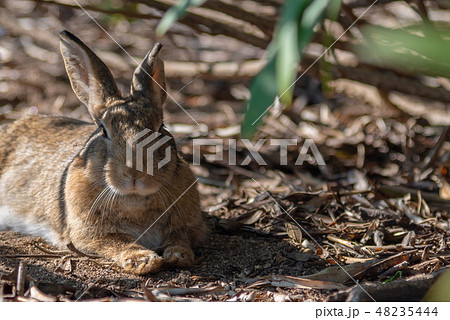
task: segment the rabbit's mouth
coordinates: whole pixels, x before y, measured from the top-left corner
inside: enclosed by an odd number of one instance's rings
[[[122,166],[116,166],[107,168],[106,173],[106,183],[111,187],[118,193],[122,195],[133,195],[148,196],[156,193],[160,190],[161,184],[155,177],[150,176],[143,172],[128,167]]]
[[[157,182],[151,184],[145,183],[142,179],[138,179],[131,177],[123,177],[119,184],[112,184],[119,193],[123,195],[132,195],[130,194],[137,195],[146,196],[154,194],[158,192],[160,187]]]
[[[139,179],[129,178],[126,184],[127,184],[128,190],[132,193],[143,195],[147,195],[156,193],[159,189],[159,186],[155,184],[150,185],[146,185],[143,181]]]

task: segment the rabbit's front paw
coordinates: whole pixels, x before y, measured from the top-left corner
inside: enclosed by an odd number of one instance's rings
[[[165,264],[181,267],[191,267],[194,263],[194,254],[192,250],[188,247],[177,245],[168,247],[163,254],[163,260]]]
[[[161,268],[162,263],[162,259],[159,255],[154,252],[150,250],[130,250],[121,255],[121,260],[122,266],[126,272],[135,274],[140,275],[148,273],[154,273],[158,272]]]

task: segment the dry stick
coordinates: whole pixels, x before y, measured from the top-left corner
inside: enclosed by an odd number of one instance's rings
[[[429,266],[430,265],[435,264],[442,261],[440,259],[436,257],[426,261],[424,261],[413,266],[411,268],[417,271],[421,272],[425,272],[426,270],[425,268]]]
[[[247,32],[243,31],[241,26],[230,26],[231,23],[223,23],[215,20],[207,16],[194,13],[188,11],[185,19],[181,19],[179,22],[199,31],[213,35],[223,34],[237,39],[245,43],[248,43],[261,48],[266,48],[270,40],[263,39]],[[95,6],[83,5],[83,9],[108,14],[120,14],[128,17],[144,19],[160,19],[160,17],[148,14],[142,14],[124,10],[120,10],[102,9]],[[132,2],[145,4],[149,6],[165,12],[171,7],[171,5],[162,1],[148,0],[133,0]],[[47,0],[33,0],[37,2],[68,7],[75,9],[81,9],[80,7],[55,1]],[[198,29],[193,22],[207,27],[210,30]],[[264,29],[270,29],[269,25]],[[243,20],[241,20],[247,22],[252,22]],[[260,23],[262,29],[261,22]]]
[[[429,17],[427,8],[423,2],[422,0],[415,0],[414,2],[417,6],[417,8],[410,3],[408,1],[408,4],[412,9],[418,13],[424,22],[429,22]]]
[[[342,202],[339,194],[337,194],[331,189],[330,184],[327,184],[327,188],[329,192],[333,197],[338,204],[342,207],[342,209],[346,210],[346,209],[345,205]]]
[[[348,191],[340,192],[339,195],[340,197],[356,195],[374,193],[374,191],[372,190],[362,190],[360,191]],[[324,193],[311,194],[311,197],[328,198],[330,199],[336,196],[334,194],[333,192],[322,192]],[[284,197],[284,199],[291,199],[297,195],[303,195],[303,194],[307,195],[307,193],[303,192],[294,192]]]
[[[224,13],[232,17],[252,24],[256,26],[267,35],[271,36],[275,25],[276,19],[271,19],[262,15],[258,15],[248,11],[238,6],[226,3],[222,1],[207,1],[201,6],[212,10]]]
[[[127,10],[121,10],[105,9],[95,6],[84,4],[82,9],[79,5],[74,4],[70,4],[57,1],[47,0],[32,0],[36,2],[43,4],[57,5],[63,7],[79,10],[83,10],[83,9],[91,11],[112,15],[114,14],[118,14],[126,16],[126,17],[144,19],[159,19],[162,17],[149,14],[143,14]]]
[[[438,141],[434,147],[432,148],[425,158],[422,165],[422,169],[423,171],[430,167],[434,164],[439,153],[444,143],[450,135],[450,127],[448,126],[446,127],[445,127]]]
[[[157,300],[157,301],[176,302],[201,302],[204,300],[197,298],[179,297],[175,297],[164,294],[159,292],[159,291],[156,290],[152,292]]]
[[[346,4],[352,8],[357,8],[366,7],[370,5],[373,1],[371,0],[354,0]],[[376,4],[374,4],[378,6],[380,5],[393,2],[405,2],[402,0],[378,0]]]
[[[440,87],[429,87],[411,78],[399,75],[392,71],[378,67],[363,63],[359,63],[357,67],[338,65],[331,63],[331,67],[334,79],[338,79],[342,78],[355,81],[376,87],[385,92],[389,92],[394,91],[405,94],[447,103],[450,103],[450,92]],[[266,63],[262,60],[251,60],[242,62],[217,62],[213,63],[201,62],[166,61],[167,76],[177,78],[199,76],[206,79],[242,79],[254,77],[262,68]],[[306,54],[301,64],[305,68],[314,60],[312,56]],[[310,73],[315,76],[319,76],[320,68],[315,65],[310,69]]]
[[[273,6],[273,7],[277,8],[281,7],[285,0],[253,0],[253,2],[256,2],[265,5],[269,6]]]
[[[176,61],[166,61],[165,63],[166,75],[170,78],[194,77],[199,75],[201,78],[208,79],[248,79],[253,77],[260,72],[266,63],[264,60],[249,60],[241,62],[198,62]]]
[[[50,295],[47,294],[38,289],[38,287],[34,286],[32,286],[29,290],[29,294],[30,298],[35,299],[42,302],[55,302],[57,301],[57,297]]]
[[[197,295],[217,293],[227,291],[221,286],[213,286],[215,287],[203,288],[153,288],[149,289],[152,293],[157,292],[167,295],[171,296],[178,295]]]
[[[33,243],[33,246],[47,254],[52,255],[67,255],[71,252],[67,251],[55,251],[47,249],[42,247],[36,243]]]
[[[396,245],[392,245],[376,246],[377,245],[371,246],[369,245],[364,247],[377,253],[379,252],[398,251],[396,252],[400,251],[401,252],[405,250],[410,250],[424,248],[426,245],[403,246],[400,244],[394,244]]]
[[[422,84],[411,79],[400,76],[390,70],[382,69],[360,63],[358,67],[352,67],[340,65],[333,65],[332,68],[333,78],[344,78],[371,85],[386,91],[395,91],[406,94],[448,103],[450,102],[450,92],[441,87],[437,87],[433,88]],[[309,59],[305,59],[304,62],[307,66]]]
[[[344,250],[347,254],[352,254],[356,256],[361,256],[361,252],[354,250],[347,246],[340,243],[330,243],[326,241],[324,241],[324,244],[328,244],[334,247],[334,250],[339,254],[340,254],[338,249]]]
[[[101,258],[100,256],[96,255],[90,255],[82,252],[77,249],[76,248],[73,244],[72,242],[71,242],[67,244],[67,248],[71,251],[75,253],[80,256],[85,257],[91,258],[92,259],[96,259]]]
[[[360,253],[363,253],[362,247],[358,245],[354,244],[350,241],[342,239],[330,234],[327,237],[328,240],[341,244],[344,246],[349,248],[355,250]]]
[[[19,296],[23,296],[25,288],[26,272],[26,266],[25,262],[21,261],[19,264],[17,275],[16,292],[17,295]]]
[[[19,296],[15,298],[16,299],[11,301],[24,302],[35,302],[39,301],[33,298],[29,298],[21,296]]]
[[[0,258],[57,258],[61,257],[61,255],[55,254],[13,254],[11,255],[0,255]]]
[[[374,86],[386,91],[395,91],[424,98],[445,102],[450,102],[450,92],[440,87],[435,88],[426,86],[412,79],[403,77],[390,71],[360,63],[359,67],[353,67],[338,65],[333,65],[332,67],[334,78],[345,78]],[[193,13],[189,13],[179,22],[199,31],[213,35],[222,34],[245,43],[249,43],[261,48],[266,48],[269,41],[258,37],[248,33],[242,33],[241,29],[230,26]],[[260,69],[251,67],[248,71],[242,73],[240,70],[246,67],[247,63],[237,64],[231,64],[229,68],[225,65],[217,64],[217,70],[212,74],[209,70],[214,70],[213,64],[202,64],[196,65],[188,68],[175,68],[178,70],[190,70],[189,72],[179,71],[172,75],[168,73],[168,77],[179,77],[197,75],[200,73],[204,78],[241,77],[254,77]],[[0,24],[17,34],[25,34],[40,42],[49,43],[51,47],[57,47],[57,41],[23,29],[11,18],[4,14],[0,14]],[[157,9],[164,10],[170,9],[170,5],[154,0],[134,0],[134,2],[150,5],[154,4]],[[306,56],[301,65],[310,65],[313,58]],[[210,31],[203,29],[199,30],[196,26],[196,24],[204,25],[211,29]],[[63,5],[56,1],[51,1],[37,0],[45,3]],[[311,71],[317,75],[319,71],[318,67],[313,67]],[[154,19],[148,15],[144,15],[140,18],[147,19]],[[128,11],[118,12],[128,16]],[[224,72],[220,71],[222,66],[224,67]],[[230,72],[230,70],[238,70],[234,72]],[[189,66],[189,64],[184,64],[185,67]],[[95,10],[93,7],[88,9]],[[338,42],[335,46],[341,44]],[[170,65],[169,61],[166,65]]]
[[[387,197],[396,198],[401,198],[407,194],[411,194],[411,200],[418,201],[417,192],[419,190],[404,186],[397,186],[381,185],[378,189],[380,193]],[[430,192],[425,191],[421,191],[421,195],[423,199],[425,199],[428,204],[431,204],[436,207],[450,208],[450,200],[446,200],[441,198],[438,194]],[[443,229],[448,231],[448,226],[447,229]]]
[[[424,261],[422,262],[429,260],[430,256],[430,250],[431,246],[426,246],[423,250],[423,251],[421,255],[421,261]]]
[[[232,26],[232,22],[223,23],[219,21],[214,20],[213,17],[209,17],[202,13],[201,15],[187,10],[186,15],[180,20],[178,22],[186,25],[192,28],[196,23],[207,27],[209,30],[202,28],[201,32],[207,33],[213,35],[225,35],[236,39],[242,42],[250,44],[257,47],[265,49],[270,41],[265,39],[264,39],[242,30],[242,26]],[[161,0],[132,0],[132,2],[141,3],[165,12],[173,6]]]
[[[381,277],[386,277],[390,276],[394,274],[398,271],[403,270],[409,265],[409,261],[404,261],[390,268],[384,272],[379,275]]]

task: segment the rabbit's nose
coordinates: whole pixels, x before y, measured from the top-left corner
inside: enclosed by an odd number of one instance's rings
[[[128,167],[123,170],[123,174],[127,177],[137,180],[145,175],[145,172],[139,171],[133,168],[130,168]]]

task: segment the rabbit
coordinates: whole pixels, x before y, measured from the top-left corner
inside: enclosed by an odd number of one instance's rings
[[[72,245],[79,251],[95,254],[114,261],[128,273],[139,274],[154,273],[171,266],[185,268],[193,266],[195,258],[192,248],[203,241],[208,230],[201,212],[196,180],[188,165],[177,152],[174,140],[163,124],[163,107],[166,97],[164,65],[158,54],[162,44],[157,43],[134,72],[129,96],[122,96],[109,69],[82,41],[68,31],[61,31],[60,36],[60,49],[73,91],[79,99],[87,108],[92,119],[92,123],[66,117],[37,115],[25,117],[0,126],[0,228],[40,236],[61,247]],[[126,152],[138,157],[136,144],[131,146],[128,142],[143,132],[152,132],[165,139],[164,144],[155,150],[153,156],[143,155],[141,159],[144,169],[139,171],[136,162],[129,165]],[[150,141],[147,147],[155,145],[160,139]],[[159,164],[163,159],[167,162],[163,167]],[[158,248],[163,254],[155,253]]]

